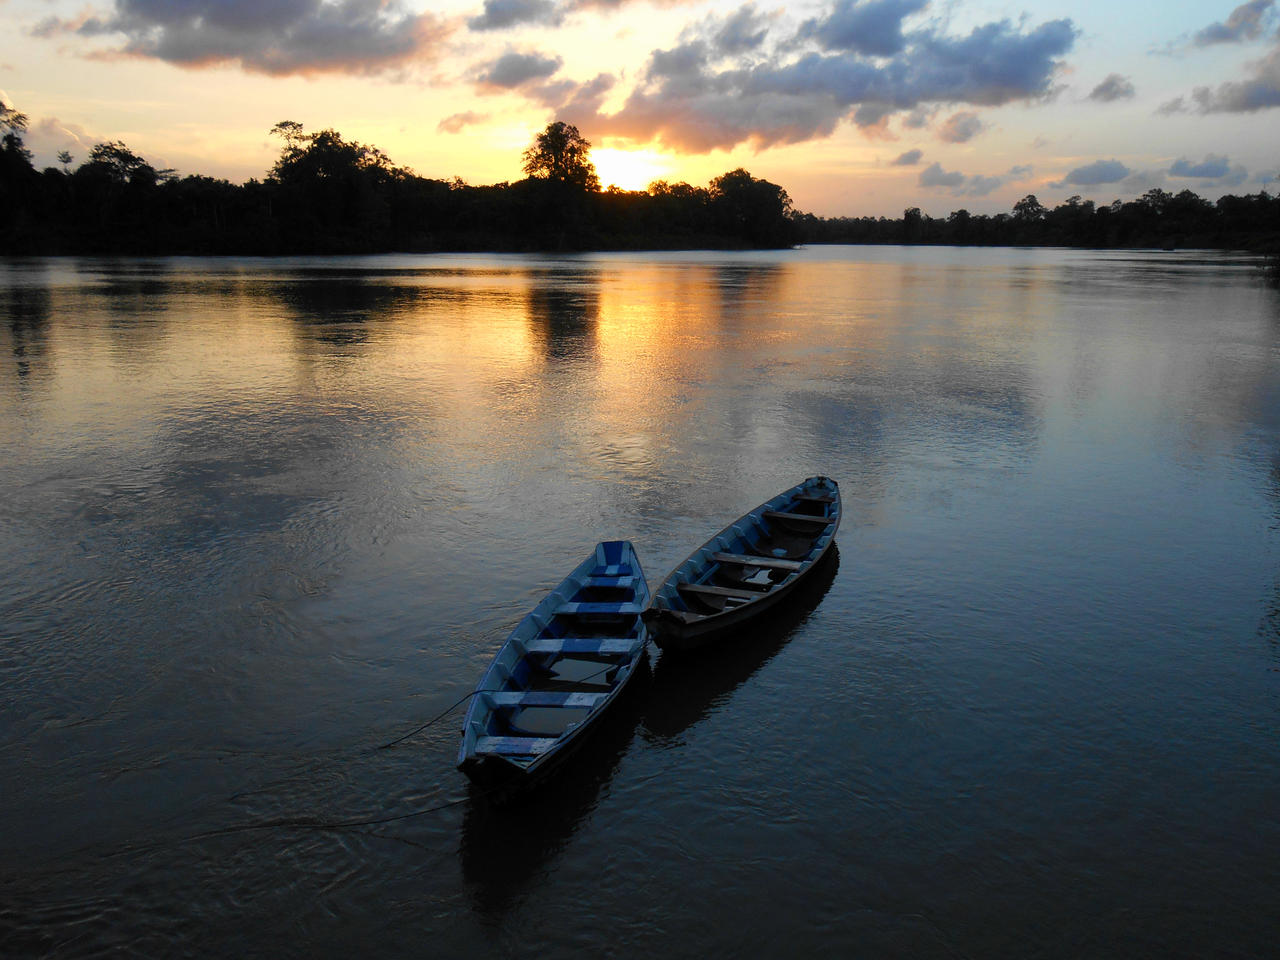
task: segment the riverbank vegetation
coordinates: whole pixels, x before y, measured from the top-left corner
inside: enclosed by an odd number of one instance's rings
[[[550,123],[522,156],[525,179],[484,186],[427,178],[394,164],[381,149],[347,140],[336,130],[307,131],[296,121],[279,122],[272,132],[281,139],[281,154],[264,178],[237,185],[226,180],[156,168],[119,141],[97,144],[77,167],[71,154],[60,154],[60,166],[37,170],[23,140],[28,118],[11,107],[0,105],[0,252],[8,254],[296,254],[401,251],[499,251],[785,247],[798,243],[850,243],[1243,248],[1273,252],[1280,248],[1280,199],[1263,193],[1208,201],[1187,190],[1175,195],[1156,188],[1135,201],[1098,206],[1077,196],[1050,210],[1031,195],[1020,200],[1009,214],[972,214],[963,209],[937,220],[912,207],[900,218],[852,217],[824,218],[796,211],[785,189],[737,168],[703,186],[657,181],[644,191],[601,190],[586,141],[571,124]]]

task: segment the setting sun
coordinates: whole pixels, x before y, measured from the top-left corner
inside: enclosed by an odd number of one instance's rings
[[[647,150],[632,151],[604,148],[592,150],[590,156],[598,175],[601,186],[606,188],[612,185],[625,190],[644,190],[653,180],[662,178],[671,168],[668,159],[663,154]]]

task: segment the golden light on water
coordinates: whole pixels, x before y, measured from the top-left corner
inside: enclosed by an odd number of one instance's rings
[[[602,187],[607,188],[612,185],[624,190],[644,190],[652,181],[664,178],[672,168],[668,158],[657,152],[646,150],[623,150],[608,148],[591,150],[590,158],[595,167]]]

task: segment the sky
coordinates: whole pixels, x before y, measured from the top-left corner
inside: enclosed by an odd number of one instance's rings
[[[897,216],[913,205],[932,215],[1003,212],[1029,193],[1051,207],[1074,195],[1100,203],[1131,199],[1155,187],[1209,197],[1275,190],[1280,171],[1280,0],[1246,2],[1095,0],[812,0],[783,4],[732,0],[151,0],[0,0],[0,98],[30,119],[25,140],[42,168],[66,150],[80,163],[96,142],[121,141],[156,167],[241,181],[265,176],[282,148],[269,130],[285,119],[383,149],[395,163],[426,177],[484,184],[521,179],[521,154],[548,122],[564,119],[589,138],[602,184],[640,190],[655,179],[703,185],[738,166],[786,188],[797,209],[823,216]]]

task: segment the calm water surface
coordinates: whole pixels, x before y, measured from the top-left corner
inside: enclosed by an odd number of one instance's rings
[[[936,957],[1264,956],[1280,921],[1280,301],[1253,262],[1214,254],[816,247],[769,254],[6,261],[0,269],[0,954],[8,956],[711,956],[810,955]],[[786,486],[817,472],[838,478],[845,498],[838,567],[795,612],[691,662],[658,657],[574,767],[525,804],[496,808],[453,769],[459,715],[380,751],[466,694],[508,629],[601,538],[633,539],[653,582],[721,525]],[[339,831],[301,822],[387,820]]]

